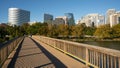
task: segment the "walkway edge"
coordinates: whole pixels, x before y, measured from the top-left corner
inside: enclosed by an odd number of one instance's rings
[[[81,63],[78,61],[65,54],[61,52],[46,44],[42,42],[37,38],[36,37],[32,37],[35,41],[39,43],[47,50],[58,59],[69,68],[89,68],[85,66],[87,65],[85,65],[82,63]],[[63,57],[64,57],[64,58],[63,59]],[[74,63],[74,64],[73,65],[73,63]]]
[[[10,54],[7,59],[4,63],[2,67],[3,68],[7,68],[8,66],[15,54],[17,49],[18,49],[19,45],[21,45],[24,39],[24,37],[17,45],[14,49]]]

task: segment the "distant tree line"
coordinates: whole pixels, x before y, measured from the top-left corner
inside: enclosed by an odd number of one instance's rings
[[[113,38],[120,38],[120,24],[118,24],[112,27],[112,28],[108,25],[103,25],[97,28],[95,27],[88,27],[83,23],[84,24],[72,25],[70,26],[62,24],[58,25],[50,25],[46,23],[42,23],[38,22],[36,23],[35,23],[31,25],[27,24],[29,23],[24,23],[23,25],[19,26],[7,26],[9,25],[2,27],[4,26],[0,26],[0,42],[2,42],[6,40],[5,38],[7,34],[9,37],[10,35],[9,39],[20,36],[27,35],[31,35],[29,34],[36,35],[40,35],[52,37],[68,37],[70,36],[82,38],[86,35],[95,36],[98,38],[102,39]]]

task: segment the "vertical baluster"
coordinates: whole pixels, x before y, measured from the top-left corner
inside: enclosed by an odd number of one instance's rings
[[[94,50],[94,65],[96,65],[96,52]]]
[[[92,64],[94,64],[94,54],[92,50],[92,58],[91,56],[92,60]]]
[[[88,48],[86,48],[86,66],[88,66],[89,55],[88,54]]]
[[[80,49],[78,45],[78,56],[80,59]]]
[[[101,58],[102,64],[102,68],[104,68],[104,63],[103,60],[104,62],[103,55],[104,54],[101,54]]]
[[[95,65],[95,51],[93,51],[93,65]]]
[[[71,47],[71,53],[73,53],[72,50],[72,45],[70,45]]]
[[[81,46],[81,57],[83,60],[83,48]]]
[[[116,57],[112,58],[114,59],[114,68],[116,68]]]
[[[119,67],[120,68],[120,57],[118,57],[118,61]]]
[[[107,55],[107,68],[111,68],[109,66],[110,60],[109,62],[110,58],[109,60],[109,55]]]
[[[91,50],[89,51],[90,53],[90,64],[91,62]]]
[[[70,51],[69,49],[70,52],[68,53],[71,53],[71,45],[69,43],[69,45]]]
[[[69,45],[69,44],[67,44],[67,51],[69,54],[69,48],[70,50]]]
[[[113,59],[111,55],[110,58],[110,63],[111,61],[110,67],[113,68]]]
[[[1,65],[1,49],[0,51],[0,67]]]
[[[100,53],[98,53],[98,67],[100,68],[100,62],[101,60]]]
[[[4,54],[5,50],[3,47],[3,53],[2,51],[3,54],[2,59],[3,57],[3,61],[2,61],[3,63],[5,56],[5,52]]]
[[[98,62],[99,58],[98,57],[98,52],[96,52],[96,66],[98,66],[99,68]]]
[[[104,68],[106,68],[106,54],[104,54]]]
[[[3,49],[1,49],[1,64],[3,59],[3,55],[2,52],[3,54]]]
[[[64,46],[63,44],[64,49],[64,53],[66,53],[66,52],[67,48],[66,50],[67,46],[65,43],[66,42],[63,42]]]
[[[81,46],[82,52],[82,59],[86,60],[84,59],[87,59],[85,57],[86,51],[85,53],[86,50],[82,47]]]
[[[92,49],[91,51],[91,65],[93,61],[92,60],[93,60],[92,53]]]
[[[76,46],[75,52],[76,50],[76,55],[78,58],[78,46]]]
[[[97,67],[97,63],[98,59],[97,56],[97,52],[95,52],[95,64]]]
[[[73,44],[72,46],[72,51],[74,56],[75,54],[73,53],[75,53]]]
[[[77,56],[76,49],[77,51],[77,46],[72,45],[74,46],[75,56]]]
[[[72,44],[72,53],[74,56],[74,48]]]

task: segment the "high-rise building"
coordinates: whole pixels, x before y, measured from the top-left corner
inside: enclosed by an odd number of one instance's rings
[[[9,25],[14,26],[15,25],[19,26],[23,24],[24,23],[28,23],[30,20],[30,12],[28,11],[17,8],[9,8],[8,13],[9,11],[8,16],[8,21]]]
[[[68,25],[68,18],[65,16],[60,16],[55,18],[62,18],[64,20],[64,24],[67,25]]]
[[[106,24],[110,24],[110,15],[117,13],[116,12],[116,10],[114,9],[108,9],[108,11],[106,13]]]
[[[62,18],[55,18],[55,20],[53,22],[54,26],[55,25],[65,24],[65,20]]]
[[[98,15],[97,20],[96,27],[100,27],[98,26],[103,25],[105,24],[105,16],[102,15]]]
[[[105,19],[103,15],[99,15],[98,13],[92,13],[94,14],[89,14],[81,18],[82,19],[78,22],[81,23],[85,23],[87,25],[85,26],[92,27],[94,26],[97,27],[101,25],[104,25],[105,20],[104,22]]]
[[[44,17],[44,22],[50,24],[52,24],[53,19],[53,15],[49,14],[46,14],[45,12]]]
[[[68,21],[68,25],[75,25],[75,23],[73,13],[65,13],[65,15],[68,19],[67,23]]]
[[[116,12],[115,14],[110,15],[110,25],[111,27],[117,24],[120,24],[120,12]]]

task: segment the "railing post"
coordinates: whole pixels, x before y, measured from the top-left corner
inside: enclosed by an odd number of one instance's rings
[[[119,67],[117,68],[120,68],[120,58],[118,58],[118,63]]]
[[[111,62],[110,67],[113,68],[113,59],[111,55],[110,58]]]
[[[107,67],[109,68],[110,61],[109,56],[108,54],[107,56]]]
[[[1,66],[1,61],[2,63],[1,59],[2,61],[1,54],[1,49],[0,52],[0,68]]]
[[[65,41],[63,42],[64,44],[63,48],[64,46],[64,52],[66,55],[66,48]]]
[[[114,68],[118,67],[115,65],[117,64],[116,61],[116,57],[114,57]]]
[[[89,56],[88,51],[89,51],[87,47],[86,50],[86,66],[88,67]]]

